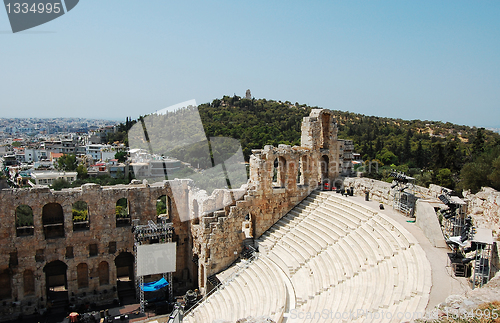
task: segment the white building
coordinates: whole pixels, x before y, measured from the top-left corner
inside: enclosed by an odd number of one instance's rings
[[[77,179],[77,172],[66,172],[46,171],[35,171],[30,174],[32,179],[36,185],[43,185],[47,186],[52,185],[54,181],[61,178],[71,183]]]
[[[37,162],[43,160],[47,160],[49,155],[48,154],[46,150],[35,149],[25,148],[25,162]]]
[[[95,162],[100,161],[104,162],[115,158],[115,154],[119,151],[125,151],[127,147],[123,146],[117,146],[98,144],[91,144],[86,146],[86,155],[90,155]]]

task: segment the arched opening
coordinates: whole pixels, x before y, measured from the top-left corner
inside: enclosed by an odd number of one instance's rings
[[[192,211],[193,209],[192,216],[192,224],[194,225],[198,225],[200,222],[199,210],[199,206],[197,201],[195,198],[193,201],[193,206]]]
[[[102,261],[99,265],[98,269],[99,277],[99,285],[101,286],[110,284],[109,283],[109,265],[106,261]]]
[[[298,180],[299,185],[306,185],[306,174],[309,175],[309,169],[308,158],[305,154],[304,156],[301,156],[299,162],[299,182]]]
[[[330,139],[329,128],[331,121],[331,117],[329,114],[323,113],[321,117],[321,148],[325,148],[325,149],[329,148],[329,143]]]
[[[84,201],[78,201],[73,204],[72,209],[72,213],[73,229],[74,231],[89,230],[89,213],[88,204]]]
[[[277,186],[278,176],[277,178],[278,168],[279,163],[278,162],[278,158],[276,158],[273,163],[272,178],[272,185],[273,187]]]
[[[23,274],[23,281],[24,291],[24,295],[29,295],[34,294],[35,290],[35,281],[34,274],[32,270],[26,269]]]
[[[11,297],[12,291],[12,282],[11,275],[10,271],[7,269],[0,273],[0,287],[1,285],[0,292],[0,300],[10,299],[12,296]]]
[[[200,281],[200,288],[204,288],[205,286],[205,281],[204,266],[202,263],[200,266],[200,275],[199,273]]]
[[[329,165],[329,160],[328,156],[324,155],[323,155],[320,160],[320,168],[321,178],[321,182],[328,179],[329,177],[329,171],[328,173]]]
[[[130,215],[129,210],[129,204],[127,198],[122,198],[117,201],[115,209],[116,221],[116,225],[117,227],[124,226],[129,226],[131,223]]]
[[[250,213],[248,213],[245,218],[245,219],[242,223],[242,231],[245,235],[245,239],[248,239],[253,238],[254,227],[252,217]]]
[[[79,289],[84,288],[88,288],[89,286],[88,269],[88,265],[85,263],[81,263],[77,265],[77,281],[78,287]]]
[[[56,306],[66,306],[68,303],[67,265],[63,262],[58,260],[50,262],[46,265],[43,270],[45,273],[46,279],[46,283],[47,301],[51,303],[53,307]]]
[[[276,188],[283,188],[285,187],[286,179],[286,160],[284,157],[280,156],[274,160],[273,182],[273,187]]]
[[[15,209],[16,221],[16,233],[18,237],[23,236],[29,236],[34,234],[33,216],[33,212],[30,206],[26,205],[20,205]]]
[[[161,195],[157,200],[156,205],[156,209],[157,219],[159,223],[162,219],[166,219],[168,223],[169,222],[171,221],[171,213],[172,207],[171,202],[171,198],[165,195]]]
[[[127,252],[122,252],[115,258],[115,262],[117,281],[117,286],[118,296],[122,305],[125,298],[136,300],[135,299],[134,269],[134,257],[131,253]]]
[[[42,220],[45,238],[46,239],[60,238],[64,238],[65,234],[64,229],[64,217],[63,210],[60,204],[56,203],[49,203],[44,206],[42,212]]]

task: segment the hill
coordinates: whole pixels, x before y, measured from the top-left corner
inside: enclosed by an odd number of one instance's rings
[[[390,181],[389,173],[391,169],[397,169],[415,177],[419,185],[426,186],[432,183],[451,188],[479,190],[481,186],[490,186],[500,190],[500,134],[485,129],[435,121],[407,120],[371,116],[334,110],[338,125],[338,138],[354,140],[356,153],[360,153],[364,161],[378,161],[379,170],[365,175],[378,179]],[[302,119],[310,114],[312,107],[303,104],[262,99],[246,99],[235,96],[225,96],[210,103],[200,104],[198,108],[207,137],[215,137],[219,136],[230,137],[240,140],[247,161],[253,149],[259,149],[267,145],[287,144],[292,145],[300,145],[300,131]],[[178,151],[173,151],[174,157],[190,160],[189,151],[182,150],[183,155]]]

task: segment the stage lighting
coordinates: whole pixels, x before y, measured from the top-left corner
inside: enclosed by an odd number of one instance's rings
[[[467,240],[466,239],[462,241],[462,236],[453,236],[455,237],[450,237],[448,241],[447,240],[447,244],[449,240],[450,242],[462,247],[465,247],[466,245],[467,244],[463,242]]]
[[[450,203],[451,205],[451,202],[448,197],[443,194],[439,196],[438,195],[439,200],[441,200],[444,204],[448,206]]]
[[[464,249],[464,253],[468,253],[474,251],[476,251],[478,246],[476,242],[471,242],[471,246]]]
[[[471,262],[473,259],[474,261],[474,257],[470,257],[472,258],[464,258],[460,261],[464,264],[467,264]]]

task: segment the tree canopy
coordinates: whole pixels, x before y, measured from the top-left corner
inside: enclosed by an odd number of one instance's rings
[[[417,184],[425,186],[434,183],[451,188],[478,190],[479,186],[491,186],[499,189],[500,169],[500,152],[495,148],[500,146],[500,135],[486,129],[435,121],[407,120],[369,116],[343,111],[333,110],[338,128],[338,138],[354,140],[355,152],[360,153],[363,161],[376,161],[380,167],[378,172],[373,172],[366,175],[391,182],[390,169],[395,168],[417,178]],[[300,145],[302,119],[309,115],[312,107],[303,104],[262,99],[247,99],[236,96],[225,96],[212,102],[199,105],[198,110],[207,138],[216,137],[228,137],[238,139],[242,146],[244,158],[248,161],[252,149],[260,149],[267,145],[287,144],[292,145]],[[213,152],[203,148],[203,143],[193,146],[169,149],[169,156],[189,162],[195,167],[208,168],[213,166]],[[168,133],[161,122],[155,122],[153,126],[159,130],[150,133]],[[136,122],[127,120],[127,124],[118,127],[123,130],[128,129]],[[230,154],[232,149],[226,149],[225,153]],[[182,137],[181,133],[174,134]]]
[[[63,155],[57,159],[57,166],[56,164],[57,169],[65,171],[76,171],[78,164],[76,157],[76,155],[72,154],[65,154]]]

